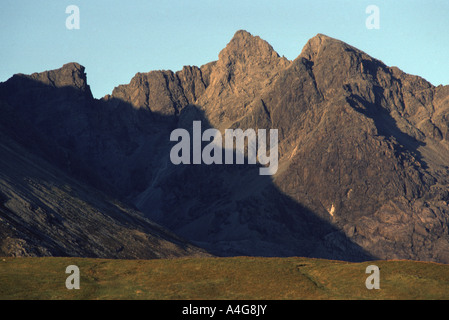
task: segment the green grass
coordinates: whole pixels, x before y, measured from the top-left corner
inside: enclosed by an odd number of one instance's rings
[[[178,299],[255,299],[259,300],[310,299],[449,299],[449,265],[407,261],[381,261],[357,263],[303,258],[264,258],[237,257],[233,258],[197,258],[165,260],[115,260],[72,258],[0,258],[0,299]],[[68,290],[65,286],[65,280],[69,275],[65,273],[66,266],[74,264],[80,268],[81,278],[81,290]],[[368,290],[365,286],[365,280],[370,275],[365,273],[365,269],[370,263],[380,267],[380,290]]]

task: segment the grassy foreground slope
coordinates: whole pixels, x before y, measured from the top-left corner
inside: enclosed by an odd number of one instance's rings
[[[270,299],[440,299],[449,299],[449,265],[407,261],[379,261],[358,263],[302,258],[267,258],[236,257],[232,258],[193,258],[149,260],[114,260],[75,258],[0,258],[0,299]],[[66,279],[69,275],[64,272],[69,265],[78,265],[81,276],[81,290],[68,290],[65,286]],[[365,285],[365,280],[370,275],[365,273],[366,267],[373,264],[380,268],[380,290],[368,290]]]

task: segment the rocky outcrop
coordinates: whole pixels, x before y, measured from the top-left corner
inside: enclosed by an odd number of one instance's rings
[[[261,96],[264,106],[270,115],[270,127],[283,129],[280,138],[282,154],[283,170],[276,176],[274,182],[283,192],[342,230],[349,238],[375,256],[383,258],[399,258],[449,261],[447,222],[447,175],[448,143],[443,137],[445,133],[445,121],[436,120],[435,103],[439,108],[439,114],[445,113],[449,105],[434,99],[435,92],[440,90],[421,78],[404,74],[396,68],[390,68],[360,51],[340,41],[318,34],[307,43],[300,55]],[[253,119],[263,111],[256,108],[247,118]],[[254,124],[249,120],[238,120],[250,128]]]
[[[253,100],[258,97],[261,91],[272,83],[282,69],[286,68],[291,62],[284,58],[279,56],[268,43],[256,36],[254,36],[243,30],[236,32],[233,38],[223,50],[219,53],[219,58],[210,69],[209,83],[203,95],[199,97],[195,103],[202,109],[211,125],[217,128],[223,129],[228,127],[231,122],[245,115],[248,111],[248,107]]]
[[[133,189],[139,182],[138,173],[125,179],[116,171],[116,164],[138,147],[130,142],[133,137],[144,141],[146,131],[137,125],[146,118],[144,113],[139,117],[123,102],[117,107],[117,100],[112,100],[108,103],[94,100],[89,89],[83,67],[75,63],[64,65],[61,69],[30,75],[17,75],[0,85],[0,108],[3,115],[0,120],[0,221],[0,255],[17,256],[73,256],[107,258],[139,259],[166,258],[193,256],[210,256],[207,252],[194,246],[146,218],[134,206],[118,201],[121,189],[114,186],[114,182],[120,179],[120,183],[134,179]],[[106,165],[104,160],[105,156],[110,157]],[[122,109],[115,113],[111,113],[115,108]],[[110,175],[113,171],[116,175],[113,180]],[[124,170],[123,176],[127,176],[129,171]],[[112,153],[118,156],[113,161]]]
[[[279,56],[267,42],[242,30],[237,32],[215,61],[200,67],[190,66],[178,71],[154,71],[136,74],[129,84],[119,86],[109,95],[100,100],[92,99],[83,68],[77,64],[69,64],[58,70],[27,76],[15,76],[0,85],[4,133],[38,156],[43,157],[70,175],[138,208],[149,218],[218,255],[306,256],[348,260],[385,259],[407,259],[449,262],[449,178],[449,151],[448,136],[449,86],[435,87],[424,79],[404,73],[341,41],[319,34],[309,40],[298,57],[292,61]],[[203,128],[279,129],[279,169],[273,177],[259,176],[257,167],[249,165],[172,165],[169,158],[171,131],[178,127],[191,128],[193,120],[201,120]],[[42,151],[54,148],[54,157]],[[35,134],[23,134],[29,127]]]

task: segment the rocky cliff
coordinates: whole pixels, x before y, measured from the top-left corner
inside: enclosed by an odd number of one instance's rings
[[[237,32],[215,61],[200,67],[186,66],[180,71],[154,71],[136,74],[129,84],[116,87],[111,94],[99,100],[92,98],[82,66],[74,63],[65,65],[60,69],[27,76],[18,74],[0,85],[3,132],[35,155],[44,158],[70,176],[138,208],[146,216],[196,244],[218,255],[307,256],[349,260],[384,259],[407,259],[449,262],[449,170],[449,133],[447,115],[449,108],[449,86],[434,86],[422,78],[404,73],[341,41],[319,34],[309,40],[298,57],[292,61],[279,56],[267,42],[242,30]],[[192,120],[201,120],[204,128],[279,129],[279,168],[275,176],[259,176],[257,167],[249,165],[173,165],[170,161],[170,132],[176,128],[192,128]]]

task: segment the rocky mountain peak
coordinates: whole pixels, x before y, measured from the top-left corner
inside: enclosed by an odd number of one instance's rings
[[[15,74],[5,82],[0,84],[0,97],[4,94],[10,99],[15,96],[23,100],[28,100],[27,104],[35,100],[43,97],[43,95],[28,89],[34,86],[38,90],[45,90],[64,89],[65,93],[77,95],[81,95],[89,99],[93,98],[89,85],[87,83],[87,78],[84,67],[78,63],[74,62],[64,64],[61,68],[28,75],[22,74]],[[38,95],[34,96],[33,92]]]
[[[268,62],[280,57],[269,43],[263,40],[258,36],[254,36],[248,32],[243,30],[238,30],[234,36],[224,49],[219,53],[219,60],[226,64],[235,63],[235,62],[250,63],[254,61],[254,60]]]
[[[247,112],[246,106],[249,105],[254,97],[259,95],[261,91],[271,83],[275,77],[279,76],[280,71],[289,66],[291,62],[287,59],[279,56],[272,46],[258,36],[253,36],[249,32],[242,30],[238,30],[234,36],[224,49],[220,52],[218,61],[212,65],[208,65],[207,73],[204,67],[204,78],[208,86],[203,95],[199,98],[197,102],[204,110],[209,120],[212,125],[220,126],[241,116]]]
[[[342,50],[348,52],[350,51],[355,53],[357,52],[362,52],[342,41],[333,38],[323,34],[318,33],[317,35],[308,40],[306,44],[303,48],[301,53],[299,57],[302,57],[307,59],[313,61],[322,53],[326,51],[327,54],[336,54],[337,52]]]
[[[48,71],[40,73],[35,73],[30,76],[33,79],[41,82],[48,85],[59,88],[62,87],[73,87],[85,91],[90,90],[87,84],[87,77],[85,71],[85,67],[76,62],[72,62],[64,65],[60,68],[55,70]]]

